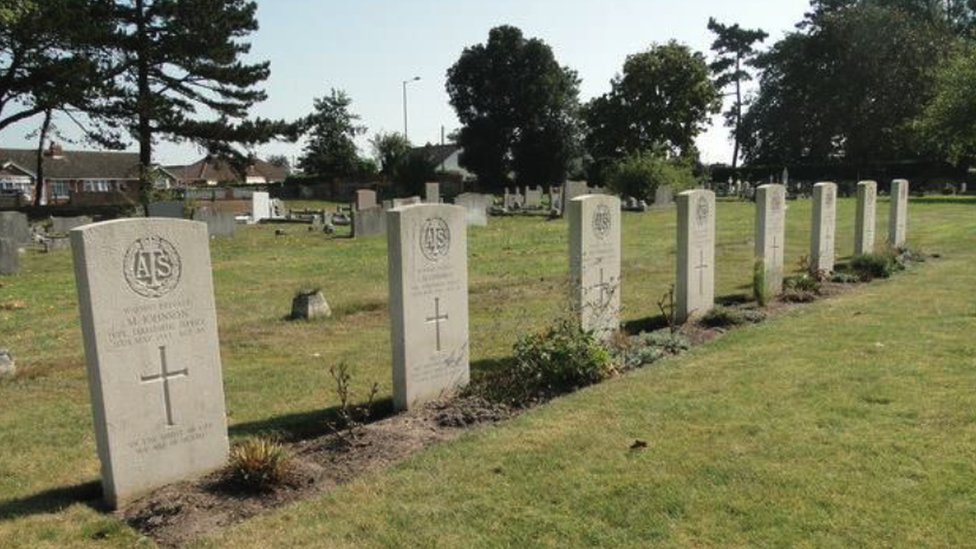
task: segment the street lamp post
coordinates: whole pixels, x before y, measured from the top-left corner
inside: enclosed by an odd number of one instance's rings
[[[421,80],[420,76],[417,76],[409,80],[402,81],[403,91],[403,106],[404,128],[404,138],[407,139],[408,137],[408,121],[407,98],[407,84]]]

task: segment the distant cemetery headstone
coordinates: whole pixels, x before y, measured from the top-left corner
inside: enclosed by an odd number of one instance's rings
[[[441,203],[440,191],[440,187],[439,183],[435,182],[429,182],[425,184],[425,194],[426,198],[425,202],[429,204],[437,204]]]
[[[75,217],[51,217],[52,227],[52,232],[59,233],[68,233],[69,231],[79,227],[93,223],[93,218],[86,216],[79,216]]]
[[[400,208],[404,206],[415,205],[423,204],[420,197],[414,196],[415,197],[401,198],[396,198],[392,200],[392,208]]]
[[[678,223],[677,242],[677,279],[675,289],[676,319],[681,322],[706,314],[714,307],[715,229],[715,193],[705,190],[695,190],[680,193],[677,198]]]
[[[31,245],[31,235],[29,221],[27,215],[19,212],[6,212],[0,212],[0,237],[13,240],[16,246],[22,248]]]
[[[828,181],[814,185],[810,258],[810,267],[819,271],[830,272],[834,271],[835,259],[836,205],[837,197],[837,185]]]
[[[551,186],[549,190],[550,206],[551,210],[559,212],[563,211],[562,210],[562,200],[563,188],[556,186]]]
[[[66,236],[49,236],[44,238],[42,242],[44,254],[62,250],[70,249],[70,239]]]
[[[539,187],[532,188],[526,187],[524,199],[524,209],[531,210],[537,210],[542,208],[543,189]]]
[[[465,208],[466,214],[466,224],[469,226],[477,226],[484,227],[488,226],[488,211],[492,204],[492,197],[488,195],[473,193],[464,193],[456,197],[454,201],[455,205]]]
[[[568,203],[570,277],[573,303],[583,329],[604,340],[612,336],[619,327],[620,295],[620,269],[621,259],[620,248],[621,204],[617,197],[605,195],[585,195],[574,199]]]
[[[251,218],[253,223],[259,223],[264,220],[271,219],[272,216],[270,194],[266,192],[253,192],[251,196],[252,204],[252,214]]]
[[[503,203],[505,210],[510,211],[520,210],[523,206],[522,196],[516,187],[515,193],[511,193],[507,187],[505,191]]]
[[[184,219],[184,206],[183,202],[175,201],[160,201],[160,202],[149,203],[148,210],[149,217],[160,218]]]
[[[857,190],[857,196],[855,230],[855,238],[854,255],[869,254],[873,252],[875,239],[877,185],[876,181],[863,181],[858,183]]]
[[[151,218],[112,221],[90,225],[71,231],[71,237],[93,415],[105,497],[116,508],[157,487],[214,471],[223,465],[229,451],[207,226],[199,222]]]
[[[562,204],[568,207],[568,202],[577,197],[589,194],[589,189],[586,181],[566,181],[563,186],[563,191]]]
[[[376,191],[367,189],[357,190],[356,195],[355,210],[365,210],[375,208],[377,207],[377,195]]]
[[[219,211],[206,207],[199,207],[194,210],[193,219],[205,223],[207,226],[210,237],[233,237],[236,229],[236,220],[233,212]]]
[[[784,185],[764,185],[757,188],[756,199],[756,219],[755,254],[757,259],[762,261],[765,277],[765,292],[769,295],[775,295],[781,293],[783,288],[784,268],[786,189]]]
[[[891,202],[889,218],[888,240],[891,245],[895,247],[904,247],[907,237],[907,224],[909,192],[909,181],[902,179],[892,181],[891,194]]]
[[[352,225],[353,229],[352,234],[354,238],[358,238],[383,235],[386,235],[386,213],[384,209],[380,207],[375,207],[353,211],[352,216]]]
[[[19,247],[15,241],[11,238],[0,237],[0,275],[12,275],[17,273],[19,269]]]
[[[418,205],[391,210],[388,214],[389,315],[391,320],[394,401],[397,409],[409,409],[448,394],[469,382],[468,290],[467,263],[466,213],[463,208],[451,205]]]
[[[654,207],[662,208],[674,206],[674,193],[672,187],[664,185],[666,186],[658,186],[655,192]]]

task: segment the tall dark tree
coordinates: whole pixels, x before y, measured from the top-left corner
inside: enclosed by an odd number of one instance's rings
[[[117,31],[116,39],[112,43],[120,76],[116,79],[117,95],[112,114],[120,119],[126,120],[131,134],[139,144],[140,162],[145,171],[152,163],[153,147],[159,138],[198,144],[212,152],[243,161],[247,157],[233,145],[252,146],[279,137],[294,137],[295,127],[284,122],[250,117],[253,107],[267,96],[258,86],[270,75],[269,62],[248,63],[243,60],[250,50],[246,37],[257,30],[256,3],[248,0],[112,0]]]
[[[365,127],[359,124],[360,117],[351,111],[352,100],[346,93],[340,90],[332,89],[328,95],[314,99],[314,112],[305,119],[304,124],[309,136],[302,155],[299,159],[299,166],[308,174],[331,177],[338,177],[359,174],[361,164],[355,139],[366,131]]]
[[[732,86],[733,90],[729,95],[734,99],[730,108],[725,114],[726,126],[731,129],[734,146],[732,161],[733,170],[738,167],[740,145],[739,130],[745,105],[742,87],[744,83],[752,80],[752,74],[746,68],[756,54],[755,46],[764,41],[769,35],[760,29],[743,29],[739,24],[727,25],[718,22],[713,18],[709,18],[708,29],[717,36],[711,47],[717,58],[710,66],[715,76],[715,85],[721,92]]]
[[[674,41],[654,46],[647,51],[627,56],[622,73],[612,80],[610,93],[594,98],[584,109],[587,149],[594,159],[591,178],[601,180],[607,167],[626,156],[644,152],[657,151],[669,157],[697,158],[695,140],[706,127],[711,116],[720,110],[720,97],[712,81],[704,55]]]
[[[921,158],[910,126],[934,94],[935,71],[950,50],[955,38],[947,27],[913,15],[904,9],[880,6],[875,2],[865,1],[856,5],[829,10],[816,14],[799,30],[789,35],[757,58],[756,65],[762,72],[759,93],[743,121],[742,131],[745,159],[751,163],[774,164],[839,162],[856,165]]]
[[[394,132],[390,133],[379,133],[370,140],[370,144],[372,148],[373,155],[380,165],[381,173],[388,176],[395,176],[398,167],[401,166],[411,152],[412,146],[410,142],[402,133]]]
[[[571,160],[579,152],[578,97],[579,80],[575,71],[559,65],[550,47],[539,39],[527,38],[516,27],[503,26],[491,29],[487,43],[466,48],[447,74],[447,92],[462,124],[457,143],[463,150],[461,164],[475,174],[484,185],[498,188],[508,183],[512,172],[518,184],[540,184],[564,181]]]

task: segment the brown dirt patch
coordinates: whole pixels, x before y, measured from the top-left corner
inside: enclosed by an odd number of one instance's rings
[[[512,409],[477,398],[463,398],[437,403],[361,427],[352,434],[332,434],[288,445],[292,456],[292,469],[287,483],[265,492],[250,492],[235,484],[224,470],[197,480],[164,487],[116,512],[120,519],[163,546],[178,547],[218,529],[235,524],[262,513],[331,490],[365,474],[384,469],[436,443],[456,438],[465,431],[507,419],[515,413]]]

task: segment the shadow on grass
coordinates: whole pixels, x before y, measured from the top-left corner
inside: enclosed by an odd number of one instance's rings
[[[84,504],[101,513],[106,513],[110,511],[103,501],[101,484],[96,481],[71,486],[54,488],[26,497],[0,502],[0,521],[12,520],[29,516],[57,513],[74,504]]]
[[[329,426],[341,423],[340,407],[336,406],[324,409],[286,415],[252,422],[233,425],[229,429],[229,434],[233,437],[243,437],[274,433],[286,442],[292,443],[316,438],[333,433]],[[395,412],[392,398],[388,398],[375,401],[370,409],[368,423],[374,423],[393,416]]]

